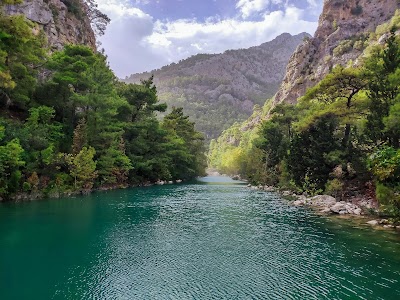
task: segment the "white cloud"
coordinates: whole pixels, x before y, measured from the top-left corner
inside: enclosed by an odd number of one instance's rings
[[[318,4],[316,0],[307,0],[307,2],[309,5],[309,6],[314,8],[318,6]]]
[[[236,6],[240,11],[243,18],[247,18],[251,16],[255,13],[259,13],[266,10],[269,6],[271,4],[280,4],[284,1],[280,0],[239,0],[236,5]]]
[[[289,6],[281,10],[263,14],[258,21],[243,20],[234,18],[226,19],[210,18],[203,22],[192,19],[183,19],[172,21],[155,20],[149,15],[137,8],[131,7],[127,3],[116,0],[100,0],[99,6],[105,13],[109,14],[112,20],[105,34],[100,40],[109,58],[110,64],[118,76],[123,77],[133,73],[148,71],[193,55],[199,53],[219,53],[229,49],[245,48],[261,44],[272,39],[282,33],[287,32],[294,34],[305,32],[313,33],[317,26],[316,22],[305,21],[303,16],[304,11],[293,6]]]

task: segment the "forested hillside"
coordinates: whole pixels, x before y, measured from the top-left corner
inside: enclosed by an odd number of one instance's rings
[[[115,188],[166,180],[188,179],[204,173],[205,163],[203,135],[196,131],[192,122],[183,114],[182,109],[175,108],[160,121],[156,117],[156,112],[164,112],[168,106],[158,101],[157,91],[151,77],[138,84],[128,84],[119,82],[107,64],[105,56],[84,45],[69,45],[49,55],[45,33],[23,15],[5,15],[0,8],[0,200],[32,198],[90,191],[94,188]]]
[[[209,157],[211,165],[224,172],[239,173],[256,183],[262,183],[290,189],[296,192],[314,195],[324,192],[348,201],[368,197],[378,199],[382,213],[400,218],[400,39],[398,35],[400,26],[400,14],[398,10],[389,22],[381,25],[370,35],[369,44],[364,52],[364,56],[357,65],[336,66],[319,82],[301,97],[296,105],[281,104],[275,105],[271,112],[272,99],[262,110],[258,109],[250,119],[242,124],[238,124],[229,129],[216,141],[212,141]]]
[[[135,83],[154,74],[154,82],[158,88],[160,100],[171,106],[183,107],[185,113],[189,115],[191,120],[196,123],[196,128],[205,134],[207,139],[215,138],[224,130],[237,121],[243,121],[251,115],[254,105],[263,103],[275,94],[283,78],[287,63],[291,55],[298,45],[310,36],[305,33],[294,36],[286,33],[279,36],[273,40],[256,47],[238,50],[229,50],[222,54],[211,55],[207,54],[200,54],[151,72],[131,75],[124,80],[126,82]]]

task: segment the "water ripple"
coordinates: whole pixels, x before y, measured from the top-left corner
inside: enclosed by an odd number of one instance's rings
[[[83,235],[81,245],[75,249],[77,259],[67,264],[67,268],[53,287],[47,287],[54,299],[384,299],[400,299],[400,239],[393,234],[375,231],[344,221],[319,217],[307,210],[290,207],[275,194],[253,191],[242,185],[227,182],[223,184],[196,184],[158,187],[117,191],[89,197],[83,207],[75,204],[73,208],[73,214],[91,204],[87,232],[77,230],[72,233],[78,236]],[[52,213],[64,213],[67,202],[61,201]],[[66,238],[60,250],[73,240]],[[78,220],[71,217],[71,222]]]

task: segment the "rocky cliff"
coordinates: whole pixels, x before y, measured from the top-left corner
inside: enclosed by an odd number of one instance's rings
[[[148,78],[152,73],[159,93],[159,98],[171,106],[182,106],[184,110],[196,124],[197,128],[206,134],[207,138],[215,138],[225,129],[237,121],[242,121],[250,116],[255,104],[263,104],[267,99],[275,94],[283,78],[287,63],[292,53],[303,40],[311,36],[305,33],[294,36],[285,33],[271,41],[250,49],[230,50],[222,54],[209,55],[201,54],[148,73],[135,74],[125,79],[126,82],[137,83],[142,79]]]
[[[53,50],[61,50],[65,44],[83,44],[89,46],[95,50],[96,46],[95,36],[91,27],[89,18],[87,18],[87,5],[81,0],[24,0],[21,4],[15,5],[5,5],[4,9],[5,13],[10,15],[23,14],[28,19],[37,24],[46,34],[49,46]]]
[[[291,104],[296,103],[297,99],[305,93],[306,89],[313,86],[317,83],[336,65],[345,65],[352,60],[355,64],[365,48],[370,42],[371,32],[375,32],[377,26],[390,20],[400,6],[399,0],[325,0],[322,14],[320,16],[318,28],[313,38],[307,40],[297,48],[289,61],[284,79],[275,97],[274,103],[286,102]]]

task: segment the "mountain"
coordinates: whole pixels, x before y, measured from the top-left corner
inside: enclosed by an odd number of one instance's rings
[[[299,97],[303,96],[307,88],[310,88],[320,81],[337,64],[345,66],[349,63],[357,64],[359,57],[363,55],[365,48],[373,42],[378,41],[380,36],[385,33],[381,25],[388,21],[394,16],[396,9],[400,8],[400,2],[397,0],[382,0],[378,1],[364,0],[326,0],[324,4],[323,10],[320,16],[317,30],[313,38],[309,39],[296,49],[289,61],[284,79],[274,99],[274,105],[283,102],[294,104]]]
[[[96,49],[96,42],[95,35],[91,27],[91,20],[88,16],[89,7],[84,0],[25,0],[18,4],[12,5],[4,5],[3,11],[7,15],[15,15],[22,14],[36,25],[38,30],[43,30],[46,36],[49,46],[52,51],[62,50],[65,44],[81,44],[89,46],[94,50]]]
[[[237,121],[242,121],[251,115],[254,105],[263,103],[275,94],[284,76],[286,66],[292,53],[303,40],[310,37],[306,32],[293,36],[285,32],[273,40],[256,47],[252,47],[248,49],[229,50],[221,54],[199,54],[153,71],[129,76],[123,81],[131,83],[139,83],[141,79],[148,79],[153,73],[160,100],[167,103],[170,107],[175,106],[183,107],[186,114],[196,123],[197,129],[205,133],[208,139],[215,138],[224,130]]]
[[[270,117],[270,111],[280,103],[296,104],[299,98],[304,95],[307,89],[316,85],[337,65],[358,67],[363,58],[369,56],[375,46],[385,44],[392,28],[398,28],[395,35],[400,35],[400,2],[396,0],[374,1],[364,0],[352,1],[326,0],[324,4],[324,8],[319,20],[319,24],[314,37],[306,40],[299,46],[291,57],[287,67],[285,77],[276,95],[266,102],[262,108],[256,107],[252,116],[243,122],[238,122],[225,131],[216,139],[211,142],[209,156],[211,166],[224,172],[235,173],[239,170],[238,163],[231,159],[234,155],[243,157],[251,162],[250,152],[254,141],[258,136],[259,124]]]

